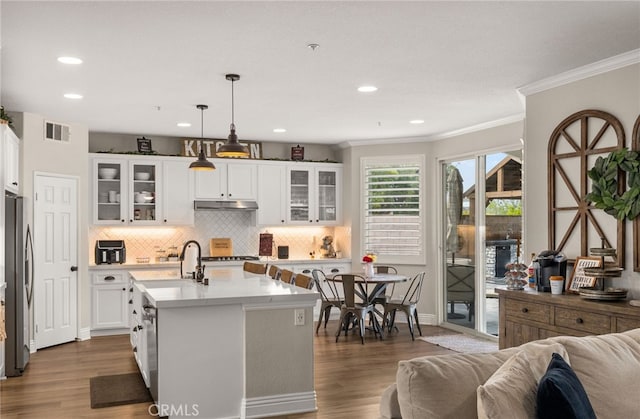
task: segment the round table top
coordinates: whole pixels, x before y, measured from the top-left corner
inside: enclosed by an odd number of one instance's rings
[[[381,283],[403,282],[408,280],[407,276],[399,274],[385,273],[377,273],[372,277],[365,278],[359,271],[358,273],[348,273],[336,274],[326,278],[329,280],[337,282],[341,282],[340,275],[355,275],[355,282]]]

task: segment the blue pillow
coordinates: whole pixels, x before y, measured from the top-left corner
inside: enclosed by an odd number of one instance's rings
[[[536,416],[540,419],[597,419],[584,388],[573,370],[559,354],[553,353],[552,358],[545,374],[540,380],[537,393],[536,404]]]

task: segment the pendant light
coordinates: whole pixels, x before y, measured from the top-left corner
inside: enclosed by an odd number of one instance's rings
[[[249,152],[248,147],[242,145],[238,142],[238,138],[235,133],[234,114],[234,93],[233,86],[234,82],[240,79],[240,76],[236,74],[226,74],[225,78],[231,82],[231,91],[232,109],[231,116],[232,121],[230,127],[230,135],[225,143],[217,149],[216,154],[220,157],[249,157]]]
[[[210,171],[215,170],[215,166],[212,162],[208,161],[205,155],[204,150],[204,144],[201,142],[197,160],[191,163],[189,167],[190,169],[202,171]],[[203,114],[204,110],[208,109],[208,105],[197,105],[196,107],[201,110],[201,140],[205,139],[204,138],[203,131]]]

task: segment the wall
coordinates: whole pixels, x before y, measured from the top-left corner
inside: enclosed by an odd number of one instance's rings
[[[525,246],[528,251],[536,251],[548,248],[547,220],[547,206],[548,202],[546,180],[547,149],[550,136],[556,126],[569,115],[585,109],[595,109],[609,112],[620,120],[624,128],[628,147],[631,143],[631,136],[634,122],[640,113],[640,64],[635,64],[531,95],[526,97],[527,119],[525,138],[525,161],[530,163],[524,165],[524,180],[526,200],[524,208],[525,220]],[[626,269],[621,279],[616,281],[614,285],[629,288],[634,298],[640,298],[640,273],[633,273],[633,263],[632,222],[626,222]]]
[[[259,234],[266,232],[273,234],[275,246],[284,245],[289,246],[289,259],[309,259],[309,252],[314,248],[317,253],[325,235],[334,236],[334,242],[338,249],[345,248],[340,245],[347,240],[333,227],[276,227],[268,228],[255,226],[252,212],[217,210],[215,211],[196,211],[194,226],[163,227],[119,227],[91,226],[89,230],[88,248],[91,255],[91,264],[95,263],[93,253],[96,240],[105,240],[124,239],[127,250],[127,263],[135,263],[137,257],[149,257],[153,263],[156,250],[162,249],[167,250],[169,246],[177,246],[179,251],[186,240],[197,240],[202,248],[203,255],[209,255],[209,239],[216,237],[227,237],[232,239],[234,255],[258,255]],[[274,257],[278,253],[274,250]]]
[[[451,137],[437,141],[401,140],[390,140],[388,144],[376,144],[356,145],[345,151],[343,158],[345,165],[345,208],[360,208],[360,158],[367,157],[403,155],[425,155],[425,196],[423,200],[425,231],[424,237],[426,260],[424,265],[407,265],[399,266],[399,272],[409,275],[425,270],[426,276],[418,309],[421,323],[438,324],[444,302],[439,301],[438,295],[442,295],[443,274],[442,257],[438,251],[442,233],[438,223],[441,203],[441,183],[438,161],[489,152],[520,149],[524,126],[523,121],[508,124]],[[363,252],[361,244],[361,211],[352,211],[348,216],[345,212],[345,220],[351,221],[352,259],[353,269],[360,269],[359,257]]]
[[[25,221],[33,227],[33,219],[34,173],[38,172],[78,177],[78,258],[77,262],[78,270],[78,326],[80,330],[86,329],[87,333],[90,326],[90,279],[88,275],[88,263],[87,240],[89,219],[88,166],[87,152],[88,142],[88,131],[85,126],[78,124],[70,124],[71,130],[71,137],[69,143],[61,143],[44,140],[44,117],[30,113],[15,114],[16,133],[21,139],[21,176],[20,181],[24,198]],[[34,241],[38,238],[34,235]]]
[[[91,132],[89,136],[89,152],[137,152],[137,143],[136,139],[142,137],[126,134]],[[319,144],[301,144],[304,148],[304,154],[305,160],[320,161],[338,161],[340,154],[335,147]],[[172,137],[152,136],[152,149],[159,154],[170,155],[181,155],[182,140],[185,138]],[[262,147],[263,159],[273,159],[290,160],[291,154],[291,147],[295,145],[290,143],[262,142]]]

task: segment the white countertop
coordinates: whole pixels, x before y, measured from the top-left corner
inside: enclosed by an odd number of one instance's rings
[[[210,305],[287,303],[305,303],[313,306],[319,297],[319,293],[273,280],[269,277],[241,272],[229,269],[217,269],[207,272],[209,277],[209,285],[205,285],[188,280],[181,280],[178,274],[168,270],[163,274],[156,271],[131,271],[130,273],[136,284],[146,295],[156,308],[187,307]],[[166,287],[157,281],[172,281]],[[145,281],[153,281],[153,286],[145,285]]]

